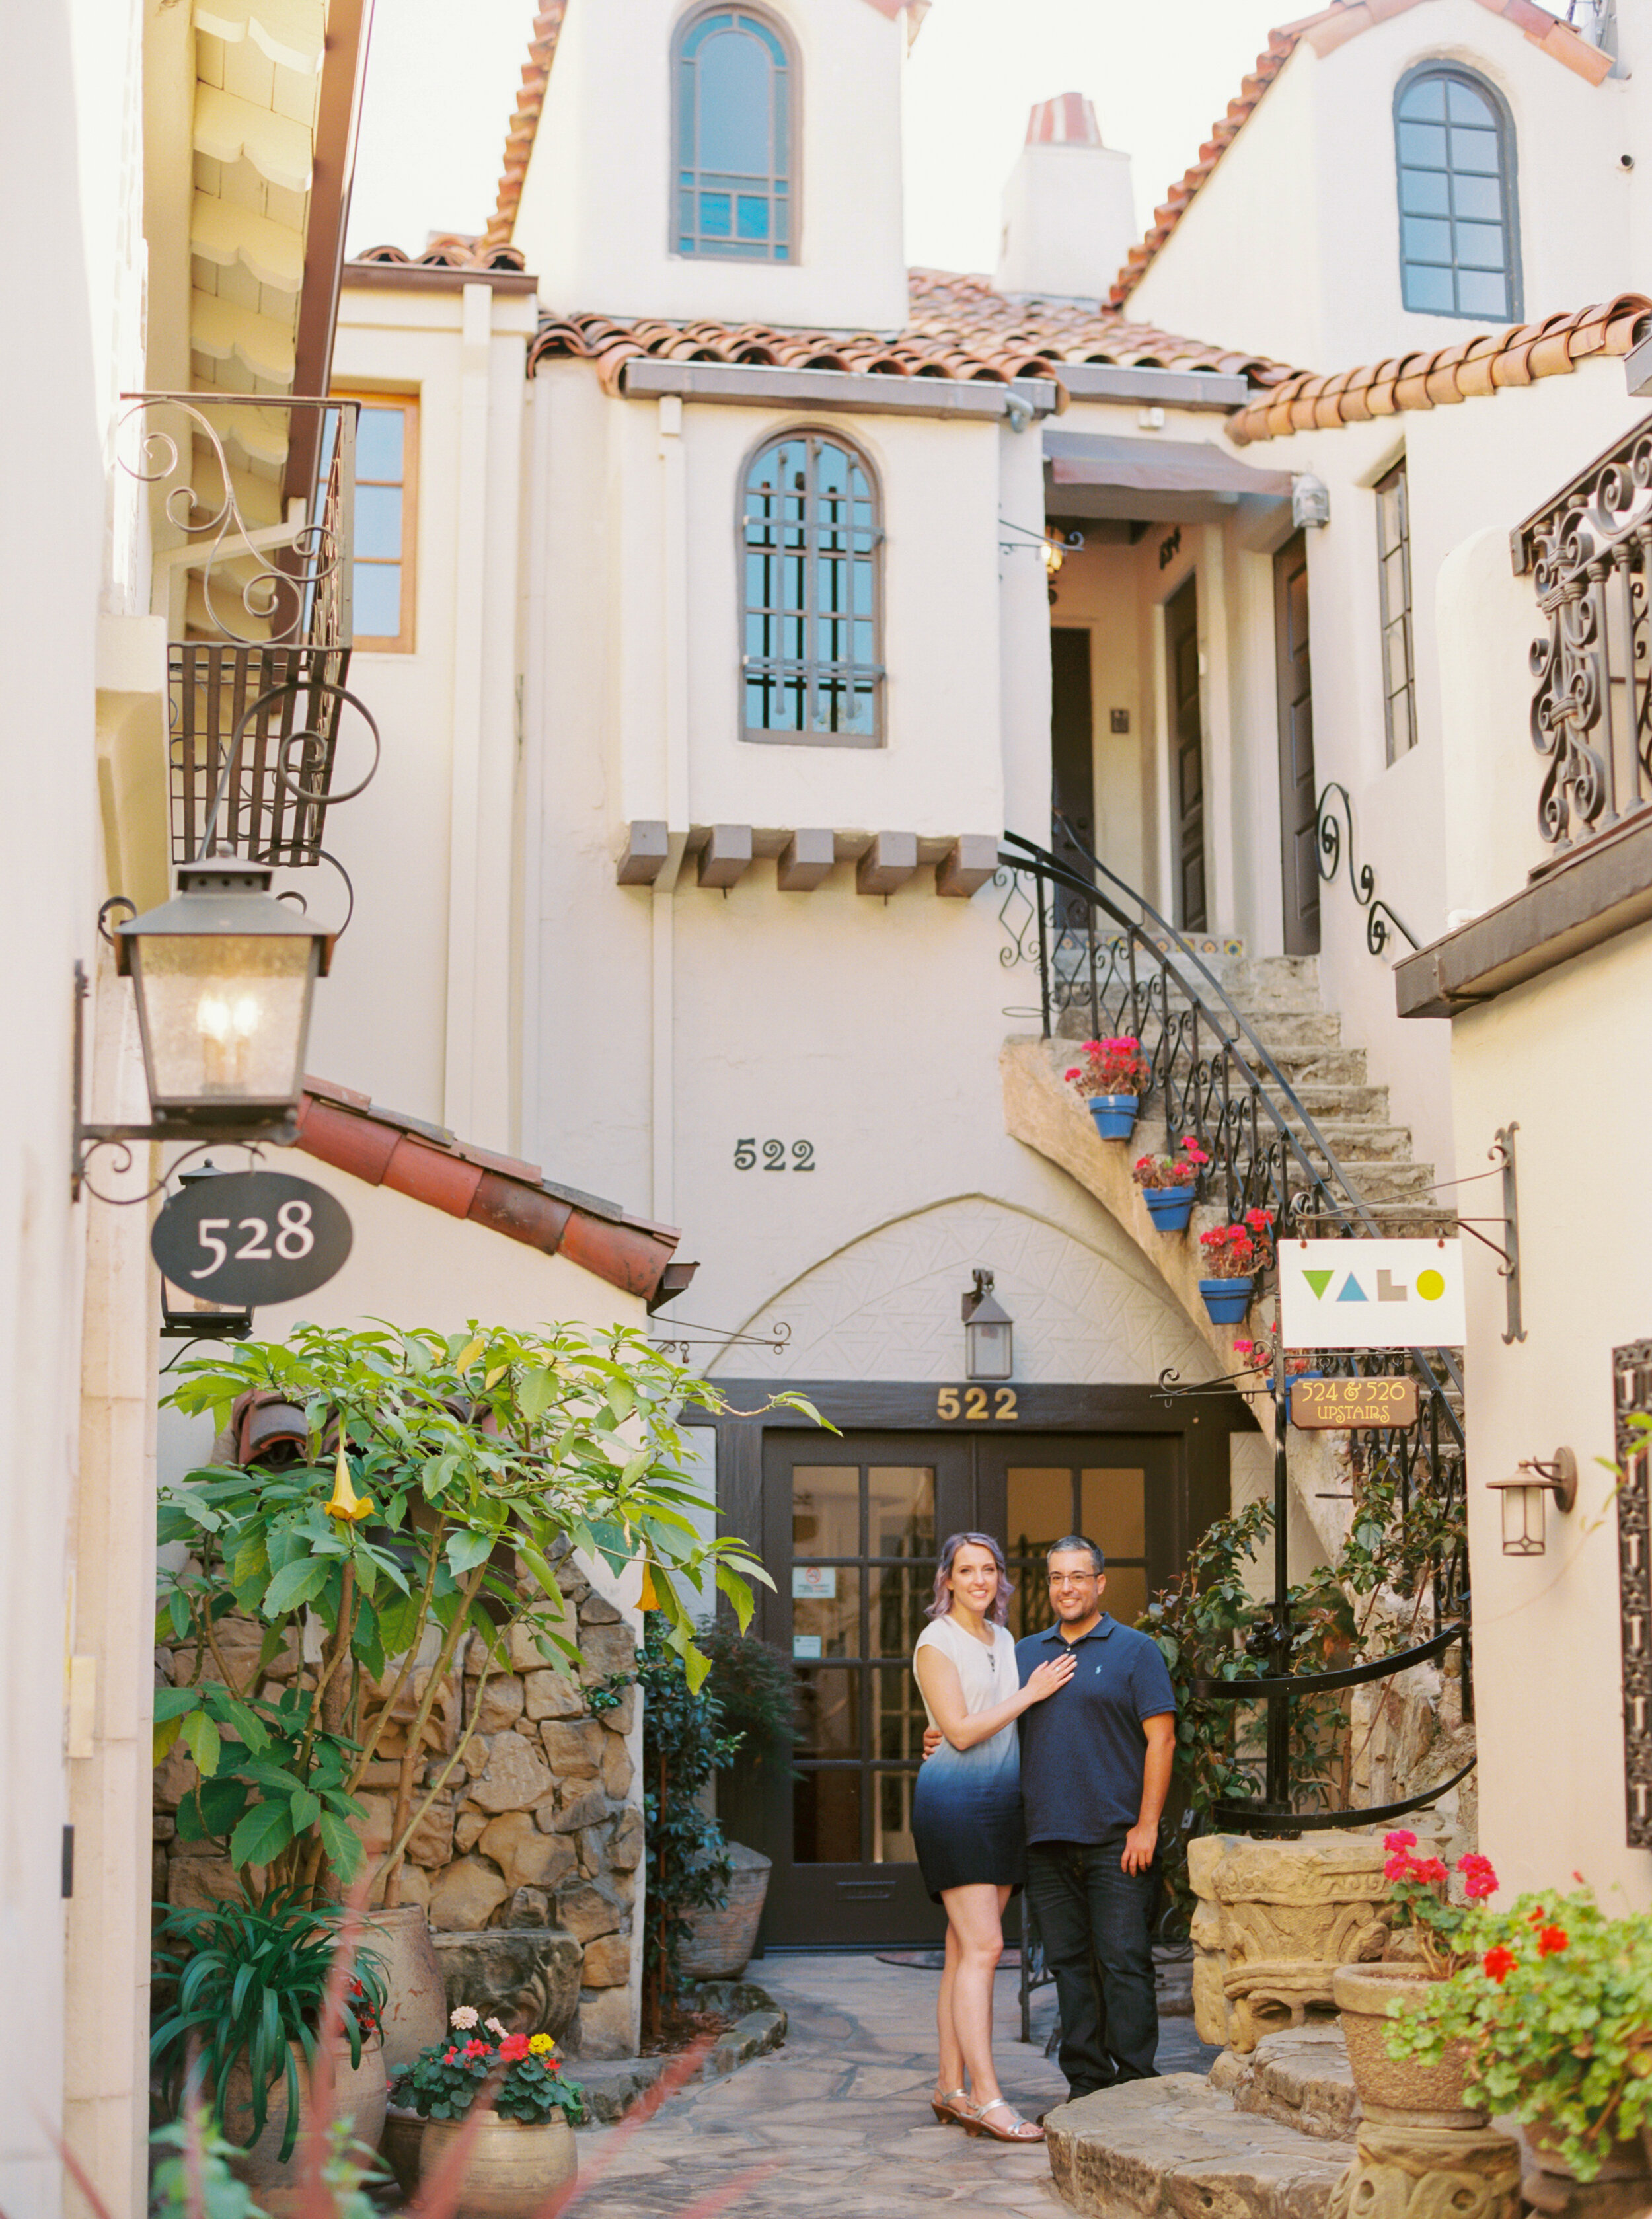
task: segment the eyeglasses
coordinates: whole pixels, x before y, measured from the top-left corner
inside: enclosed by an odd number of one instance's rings
[[[1087,1575],[1048,1575],[1048,1585],[1052,1589],[1069,1587],[1080,1588],[1097,1582],[1102,1575],[1092,1572]]]

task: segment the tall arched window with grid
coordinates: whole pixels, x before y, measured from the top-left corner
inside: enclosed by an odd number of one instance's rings
[[[1501,98],[1487,81],[1460,67],[1432,64],[1412,72],[1400,85],[1394,103],[1403,305],[1410,311],[1518,321],[1522,313],[1515,194],[1515,141],[1512,122]]]
[[[792,150],[796,137],[797,68],[785,36],[770,18],[748,8],[713,6],[687,18],[676,36],[674,71],[675,215],[673,235],[674,251],[686,256],[791,262],[796,256],[797,218]]]
[[[753,742],[873,747],[883,743],[880,579],[883,535],[877,484],[870,466],[858,451],[823,432],[798,431],[769,441],[758,451],[747,471],[742,515],[743,737]]]

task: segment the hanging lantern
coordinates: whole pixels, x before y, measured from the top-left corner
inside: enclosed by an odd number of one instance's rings
[[[1013,1321],[992,1295],[994,1278],[991,1271],[978,1269],[973,1271],[973,1288],[963,1296],[961,1307],[966,1343],[966,1377],[972,1381],[991,1382],[1009,1380],[1013,1372]]]
[[[1502,1502],[1502,1552],[1508,1557],[1539,1557],[1546,1553],[1545,1497],[1553,1493],[1557,1511],[1568,1514],[1575,1505],[1578,1479],[1576,1459],[1571,1449],[1561,1446],[1549,1463],[1535,1459],[1523,1461],[1512,1478],[1487,1482],[1488,1487],[1500,1495]]]

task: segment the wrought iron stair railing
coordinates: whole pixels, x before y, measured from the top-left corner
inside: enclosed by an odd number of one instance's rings
[[[1395,1209],[1368,1202],[1252,1022],[1187,937],[1083,845],[1063,819],[1060,830],[1083,861],[1080,871],[1023,836],[1006,832],[1000,850],[1005,969],[1037,963],[1040,998],[1037,1014],[1048,1040],[1069,1011],[1081,1015],[1094,1037],[1110,1032],[1139,1039],[1151,1071],[1141,1116],[1163,1121],[1167,1153],[1191,1134],[1211,1161],[1201,1176],[1202,1195],[1236,1222],[1251,1209],[1267,1209],[1278,1229],[1360,1239],[1393,1232]],[[1363,1484],[1390,1483],[1397,1517],[1408,1522],[1426,1497],[1432,1528],[1450,1537],[1428,1553],[1428,1638],[1401,1651],[1326,1674],[1294,1674],[1284,1538],[1287,1510],[1283,1351],[1278,1351],[1276,1375],[1276,1588],[1266,1654],[1246,1678],[1199,1682],[1196,1692],[1209,1700],[1265,1702],[1269,1713],[1267,1794],[1252,1807],[1224,1805],[1219,1822],[1271,1833],[1388,1818],[1426,1806],[1464,1775],[1400,1802],[1345,1812],[1307,1813],[1289,1807],[1289,1701],[1394,1675],[1461,1644],[1465,1720],[1473,1716],[1467,1560],[1461,1515],[1466,1501],[1461,1365],[1450,1348],[1360,1353],[1326,1352],[1315,1360],[1332,1373],[1409,1371],[1419,1382],[1418,1417],[1411,1426],[1374,1429],[1359,1436]],[[1430,1214],[1402,1203],[1400,1217],[1413,1220]]]

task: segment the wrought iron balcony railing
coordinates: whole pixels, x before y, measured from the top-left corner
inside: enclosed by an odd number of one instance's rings
[[[168,610],[171,851],[175,862],[196,857],[209,837],[214,848],[290,868],[330,861],[322,845],[327,807],[361,791],[364,778],[346,792],[333,783],[345,709],[362,706],[345,688],[351,657],[357,402],[348,401],[208,394],[129,394],[118,460],[152,492],[155,563]],[[376,768],[378,737],[367,718]]]
[[[1652,419],[1589,464],[1588,468],[1511,534],[1515,574],[1531,575],[1547,631],[1531,645],[1531,663],[1536,684],[1531,715],[1531,744],[1549,765],[1539,796],[1538,821],[1543,840],[1562,852],[1602,836],[1652,802],[1652,633],[1649,633],[1648,548],[1652,542]]]

